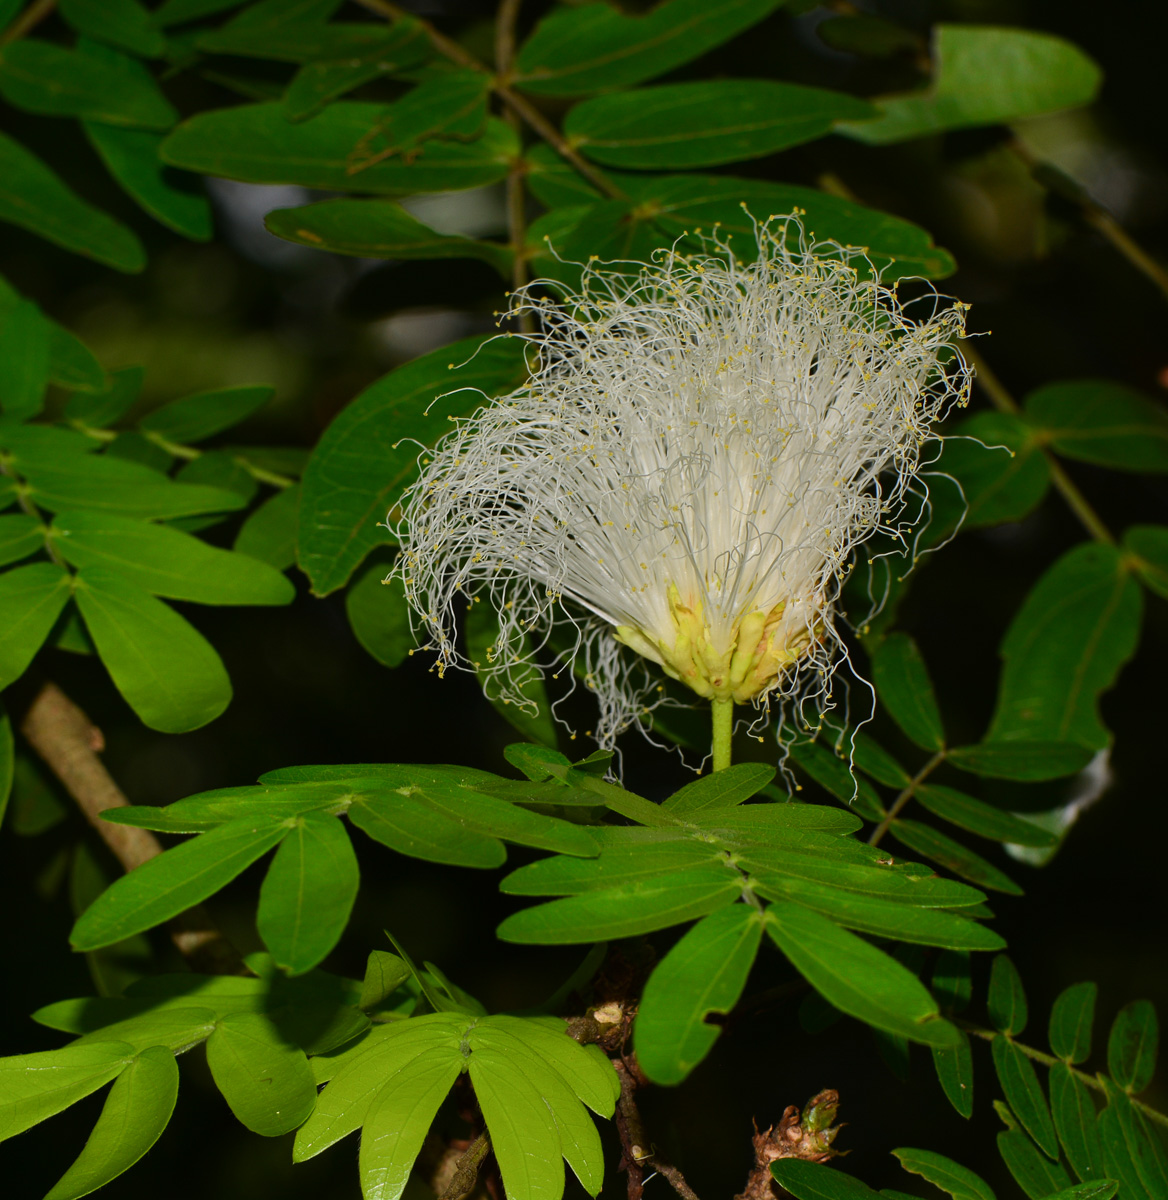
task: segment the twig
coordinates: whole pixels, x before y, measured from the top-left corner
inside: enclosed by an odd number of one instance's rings
[[[101,813],[129,803],[97,755],[104,747],[104,736],[83,711],[55,684],[45,683],[27,711],[21,726],[22,733],[77,803],[78,807],[128,873],[164,851],[157,838],[148,831],[101,820]],[[244,970],[240,957],[200,905],[176,917],[170,924],[170,935],[177,948],[197,969],[218,974],[238,973]]]
[[[1060,462],[1050,451],[1042,447],[1041,452],[1047,461],[1052,482],[1080,522],[1092,537],[1105,544],[1114,545],[1116,540],[1108,528],[1070,478]],[[1004,385],[981,355],[967,339],[960,343],[962,352],[975,369],[975,380],[997,410],[1012,415],[1019,415],[1020,408]]]
[[[892,804],[887,814],[873,832],[869,839],[869,845],[877,846],[903,808],[914,797],[917,787],[946,759],[946,754],[943,750],[937,752],[906,785]]]
[[[1063,1060],[1010,1038],[1011,1044],[1027,1057],[1048,1067],[1054,1066]],[[1004,1035],[995,1030],[984,1028],[958,1018],[950,1018],[967,1033],[991,1041]],[[1168,1128],[1168,1115],[1133,1097],[1129,1097],[1133,1105],[1141,1110],[1150,1120]],[[1065,1062],[1070,1073],[1086,1085],[1094,1090],[1106,1093],[1104,1085],[1098,1077],[1078,1069]]]
[[[527,100],[513,91],[506,79],[492,78],[492,88],[498,97],[583,176],[609,198],[628,199],[627,194],[581,156],[563,137],[551,122],[546,118]],[[489,74],[486,65],[439,31],[429,22],[408,12],[389,0],[356,0],[362,7],[393,20],[410,19],[418,21],[436,50],[459,65]]]
[[[621,1093],[617,1103],[615,1119],[622,1148],[620,1168],[627,1172],[628,1200],[641,1200],[644,1189],[646,1167],[650,1167],[668,1181],[676,1193],[685,1200],[699,1200],[681,1171],[655,1154],[648,1139],[635,1097],[638,1087],[647,1082],[632,1056],[614,1059],[613,1064],[621,1084]]]
[[[22,37],[29,32],[38,24],[52,13],[56,5],[57,0],[36,0],[0,34],[0,45],[8,44]]]
[[[483,1130],[471,1143],[456,1164],[453,1176],[438,1200],[462,1200],[472,1192],[476,1185],[481,1165],[491,1150],[489,1135]]]

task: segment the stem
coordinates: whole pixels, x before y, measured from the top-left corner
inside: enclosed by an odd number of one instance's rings
[[[508,80],[501,78],[492,78],[492,89],[501,101],[551,146],[585,178],[609,198],[628,199],[627,194],[579,155],[548,119],[523,97],[511,90]],[[389,0],[356,0],[362,7],[395,21],[407,18],[418,21],[437,51],[462,66],[489,74],[488,67],[437,29],[431,23],[408,12]]]
[[[869,844],[875,846],[879,843],[897,816],[915,794],[917,787],[946,759],[946,752],[942,749],[934,755],[907,784],[894,801],[887,814],[869,838]]]
[[[733,706],[733,699],[715,699],[711,702],[712,722],[712,771],[717,772],[730,766],[732,759]]]
[[[1044,447],[1041,451],[1047,462],[1052,482],[1076,517],[1092,537],[1105,544],[1114,545],[1116,540],[1108,528],[1070,478],[1059,460]],[[975,369],[975,379],[992,403],[999,411],[1013,415],[1020,414],[1020,408],[1009,392],[984,359],[968,340],[962,340],[959,348]]]
[[[294,478],[272,471],[254,464],[243,454],[233,454],[232,461],[249,473],[258,482],[264,483],[283,489],[293,486],[297,482]],[[194,446],[173,442],[160,435],[149,432],[144,435],[168,454],[186,461],[194,461],[206,452]]]
[[[484,1131],[477,1136],[458,1160],[453,1177],[439,1200],[460,1200],[471,1193],[475,1187],[481,1165],[491,1150],[489,1135]]]
[[[130,804],[97,755],[104,747],[104,736],[87,715],[52,682],[43,685],[27,712],[21,726],[22,733],[68,791],[86,818],[128,873],[164,851],[152,832],[101,820],[102,812]],[[244,969],[238,953],[218,930],[202,906],[195,906],[170,922],[170,935],[175,945],[195,968],[221,974],[243,973]]]
[[[1054,1066],[1063,1060],[1032,1047],[1023,1044],[1011,1038],[1011,1044],[1027,1057],[1048,1067]],[[1004,1034],[956,1018],[952,1018],[966,1033],[991,1041]],[[1168,1128],[1168,1115],[1133,1097],[1129,1097],[1133,1106],[1138,1107],[1150,1120]],[[1067,1063],[1068,1071],[1090,1088],[1105,1093],[1106,1089],[1097,1076],[1081,1071]]]

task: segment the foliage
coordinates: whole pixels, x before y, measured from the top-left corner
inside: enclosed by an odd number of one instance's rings
[[[402,499],[446,430],[532,378],[538,350],[523,316],[464,322],[457,337],[359,385],[309,449],[265,438],[277,390],[263,379],[156,393],[140,366],[109,363],[23,289],[0,278],[0,802],[7,846],[67,823],[59,782],[128,870],[110,882],[82,832],[71,847],[75,950],[86,954],[98,994],[44,1004],[32,1020],[70,1040],[0,1060],[0,1140],[22,1133],[108,1087],[88,1140],[46,1200],[85,1196],[130,1170],[161,1138],[177,1105],[181,1057],[202,1044],[211,1080],[240,1124],[265,1138],[291,1135],[297,1164],[361,1129],[358,1171],[365,1200],[397,1200],[425,1172],[448,1200],[474,1193],[480,1174],[513,1200],[559,1200],[574,1179],[595,1197],[619,1163],[637,1200],[646,1165],[688,1191],[638,1122],[637,1088],[678,1086],[719,1060],[721,1029],[753,1004],[750,979],[774,972],[780,999],[800,997],[792,1038],[849,1018],[869,1028],[894,1071],[925,1045],[941,1092],[964,1119],[975,1115],[975,1044],[989,1043],[1004,1168],[1030,1200],[1168,1199],[1167,1119],[1150,1100],[1158,1037],[1155,1007],[1137,999],[1114,1016],[1102,1071],[1088,1074],[1097,986],[1076,982],[1054,1000],[1046,1050],[1022,1041],[1030,1010],[1022,975],[1002,950],[989,899],[1022,897],[1021,870],[1052,863],[1084,806],[1061,783],[1090,792],[1121,729],[1101,704],[1139,648],[1146,607],[1168,596],[1168,527],[1123,510],[1115,533],[1070,478],[1069,463],[1106,494],[1168,473],[1168,418],[1160,401],[1111,378],[1044,379],[1016,404],[968,342],[946,348],[973,360],[990,406],[949,420],[920,450],[925,469],[911,538],[881,532],[856,550],[839,603],[854,680],[848,704],[738,729],[735,765],[686,779],[663,754],[642,796],[609,751],[565,756],[557,720],[574,682],[596,689],[570,656],[522,676],[519,703],[491,688],[499,624],[487,605],[469,608],[464,638],[490,704],[525,740],[504,749],[509,774],[462,764],[457,729],[439,762],[274,765],[254,783],[212,788],[166,804],[129,804],[96,763],[97,731],[37,724],[65,654],[90,658],[146,730],[184,736],[232,715],[227,648],[236,606],[324,605],[338,592],[354,640],[399,680],[415,647],[406,589],[391,579]],[[1007,150],[1032,187],[1072,204],[1157,283],[1164,273],[1076,184],[1027,150],[1019,123],[1092,104],[1102,73],[1085,49],[1042,30],[937,21],[927,33],[841,5],[817,26],[822,43],[873,66],[871,87],[843,86],[838,75],[739,70],[734,51],[813,7],[779,0],[666,0],[635,14],[602,2],[498,6],[494,62],[481,27],[449,35],[384,0],[31,0],[0,0],[0,96],[14,123],[0,138],[0,220],[104,279],[146,271],[160,234],[209,244],[218,236],[205,180],[286,188],[262,219],[268,236],[332,262],[424,263],[418,297],[453,263],[492,297],[541,277],[547,299],[617,259],[643,263],[668,250],[749,259],[760,222],[793,214],[825,250],[919,299],[959,264],[915,219],[869,207],[838,181],[831,155],[855,154],[859,192],[951,132],[1015,127]],[[325,968],[348,935],[369,869],[408,860],[476,871],[464,920],[484,939],[482,897],[518,897],[492,935],[513,946],[586,948],[583,962],[544,1004],[497,1013],[399,944],[370,951],[363,979]],[[1083,528],[1026,570],[1023,593],[974,579],[1002,620],[996,700],[982,733],[952,709],[958,669],[931,650],[911,589],[932,561],[974,562],[975,530],[1004,533],[1063,504]],[[761,1170],[799,1200],[863,1200],[876,1192],[828,1159],[836,1130],[813,1103],[801,1119],[813,1150],[759,1160]],[[505,188],[507,238],[428,223],[417,199]],[[659,674],[651,737],[700,761],[710,738],[680,684]],[[257,951],[209,964],[199,952],[224,943],[200,906],[252,887]],[[995,1200],[982,1175],[932,1149],[897,1148],[900,1167],[958,1200]],[[104,183],[84,187],[54,149],[55,132],[73,123]],[[180,970],[157,951],[163,928],[190,961]],[[967,1016],[983,993],[988,1025]]]

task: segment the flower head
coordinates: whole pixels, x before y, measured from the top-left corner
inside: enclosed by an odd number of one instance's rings
[[[543,331],[529,338],[539,357],[529,383],[462,420],[434,449],[404,500],[398,572],[442,668],[463,662],[454,642],[458,596],[492,604],[501,626],[487,669],[517,701],[518,683],[557,625],[567,623],[602,711],[596,734],[602,746],[643,713],[654,684],[646,659],[705,698],[760,704],[807,686],[823,688],[837,647],[832,607],[857,545],[880,529],[895,531],[932,421],[968,386],[964,364],[946,370],[939,356],[962,330],[964,309],[928,303],[925,318],[915,321],[860,251],[829,243],[809,245],[795,217],[758,227],[758,259],[743,265],[718,244],[699,257],[671,250],[631,273],[588,267],[580,290],[561,303],[525,298],[541,315]]]

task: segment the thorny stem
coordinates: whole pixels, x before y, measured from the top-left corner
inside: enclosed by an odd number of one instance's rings
[[[1011,1044],[1027,1057],[1048,1067],[1053,1067],[1061,1062],[1068,1067],[1069,1072],[1090,1088],[1106,1093],[1104,1085],[1098,1077],[1075,1068],[1063,1060],[1039,1050],[1021,1043],[1011,1038]],[[967,1033],[989,1041],[1005,1035],[993,1030],[956,1018],[950,1018]],[[1150,1120],[1168,1128],[1168,1115],[1131,1096],[1131,1104],[1143,1112]]]
[[[507,79],[492,77],[492,89],[502,102],[550,145],[585,178],[609,198],[627,199],[626,194],[583,158],[563,137],[553,124],[528,101],[512,90]],[[408,12],[389,0],[356,0],[366,9],[395,21],[407,18],[417,20],[438,52],[462,66],[489,74],[488,68],[474,56],[436,29],[431,23]]]
[[[461,1200],[472,1192],[477,1182],[479,1169],[491,1150],[491,1144],[488,1134],[484,1131],[479,1133],[459,1159],[452,1178],[438,1200]]]
[[[68,791],[85,816],[128,873],[164,851],[154,834],[148,831],[101,820],[101,813],[129,803],[97,755],[105,747],[102,733],[59,687],[50,682],[43,686],[29,708],[21,725],[22,733]],[[218,930],[202,906],[195,906],[170,922],[170,935],[175,945],[195,968],[218,974],[242,973],[244,969],[238,953]]]
[[[732,759],[733,706],[733,699],[715,699],[711,702],[712,724],[712,771],[717,772],[730,766]]]
[[[36,0],[33,4],[15,19],[0,35],[0,45],[8,44],[22,37],[33,29],[40,22],[52,13],[56,5],[57,0]]]
[[[1052,481],[1074,514],[1092,537],[1105,544],[1114,545],[1116,540],[1108,528],[1070,478],[1057,458],[1045,449],[1041,449],[1048,464]],[[1019,415],[1019,406],[980,354],[967,339],[960,343],[961,351],[975,369],[975,379],[992,403],[999,411],[1013,415]]]
[[[918,787],[946,759],[946,751],[940,750],[932,757],[909,782],[898,795],[884,818],[869,837],[869,845],[877,846],[901,811],[913,797]]]

